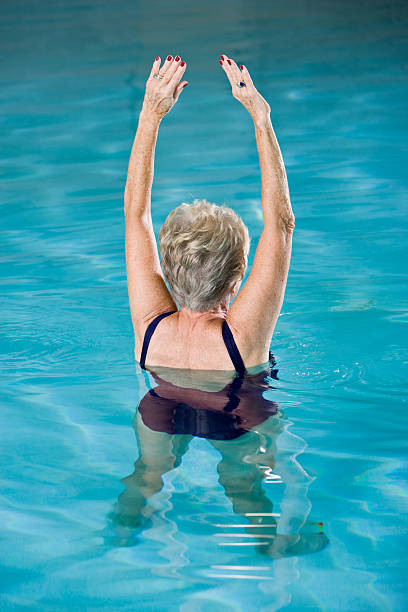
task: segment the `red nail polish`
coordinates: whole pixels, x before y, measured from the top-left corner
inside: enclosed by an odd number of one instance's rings
[[[223,63],[220,59],[219,61],[219,62],[222,67]]]
[[[175,61],[179,61],[180,59],[179,55],[178,57],[177,55],[175,58]]]
[[[181,67],[182,65],[182,68],[185,64],[185,63],[183,60],[180,64]]]
[[[160,59],[158,55],[156,58],[156,62],[157,61]]]
[[[242,70],[243,69],[243,65],[240,65],[240,69]]]
[[[167,59],[169,62],[172,58],[172,56],[170,55],[168,55]]]
[[[187,83],[186,82],[183,86],[183,88],[187,85],[189,84]]]
[[[227,61],[230,66],[231,64],[231,62],[228,58]]]
[[[220,56],[221,60],[224,60],[224,56],[222,55]]]

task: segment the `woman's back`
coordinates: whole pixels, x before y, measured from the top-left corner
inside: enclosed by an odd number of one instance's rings
[[[245,340],[245,335],[231,325],[222,313],[197,313],[189,312],[182,308],[181,310],[156,316],[148,325],[142,342],[135,340],[135,357],[142,365],[171,367],[187,369],[236,371],[242,373],[243,369],[268,362],[269,350],[261,346],[258,352],[252,350]],[[142,354],[144,344],[144,356]]]

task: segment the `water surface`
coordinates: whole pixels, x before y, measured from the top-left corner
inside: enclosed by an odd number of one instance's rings
[[[407,11],[405,2],[270,2],[176,3],[72,1],[26,1],[1,5],[1,189],[1,347],[2,395],[1,608],[5,610],[271,611],[276,610],[396,611],[406,609],[407,488],[406,484],[407,310],[406,288],[407,200]],[[143,422],[143,398],[159,385],[151,373],[144,377],[135,361],[125,273],[123,195],[127,165],[147,75],[155,55],[179,54],[188,62],[187,81],[178,104],[162,122],[157,145],[152,204],[156,231],[174,205],[200,197],[234,207],[248,225],[252,240],[250,263],[262,228],[259,164],[251,118],[233,97],[217,58],[224,52],[248,67],[260,91],[270,101],[272,120],[286,164],[296,224],[287,293],[271,347],[277,363],[260,396],[273,414],[228,441],[197,434],[213,433],[214,415],[200,418],[202,405],[178,408],[177,428],[166,433]],[[282,536],[302,533],[297,548]],[[191,405],[191,398],[177,396],[177,404]],[[189,431],[176,429],[187,423],[196,428]]]

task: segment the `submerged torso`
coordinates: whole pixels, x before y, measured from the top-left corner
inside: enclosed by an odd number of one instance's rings
[[[262,366],[250,369],[244,376],[239,376],[230,371],[209,372],[196,370],[183,370],[167,368],[156,368],[151,373],[157,385],[149,390],[140,402],[138,409],[144,424],[152,430],[174,434],[185,434],[217,440],[226,440],[238,437],[264,421],[269,417],[277,414],[278,408],[274,402],[265,398],[263,394],[270,387],[270,379],[277,377],[273,356],[270,354],[270,361]]]

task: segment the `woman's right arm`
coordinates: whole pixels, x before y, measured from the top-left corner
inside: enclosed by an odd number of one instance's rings
[[[248,366],[268,360],[270,344],[275,326],[282,306],[291,256],[292,240],[295,219],[292,210],[285,167],[279,146],[271,122],[269,105],[257,91],[246,68],[241,71],[231,59],[225,57],[223,66],[231,83],[233,96],[239,100],[250,113],[254,123],[256,140],[260,161],[264,226],[256,251],[252,269],[244,286],[233,302],[228,312],[227,319],[237,339],[238,347],[243,349],[244,359]],[[243,79],[247,87],[240,88],[235,84]]]

